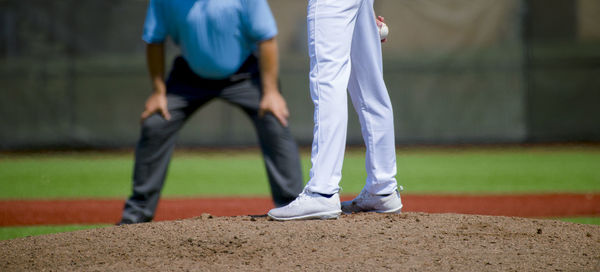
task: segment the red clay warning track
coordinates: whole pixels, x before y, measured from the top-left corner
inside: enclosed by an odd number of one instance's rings
[[[444,213],[454,213],[488,215],[528,217],[561,217],[584,216],[600,216],[600,194],[544,194],[542,195],[497,195],[475,196],[445,195],[403,195],[404,211],[411,212]],[[125,200],[79,199],[77,200],[0,200],[0,226],[56,225],[79,224],[113,224],[118,222]],[[162,199],[159,205],[155,220],[160,221],[181,219],[194,217],[207,213],[218,216],[254,215],[265,214],[273,205],[269,198],[249,198],[216,198]],[[352,196],[344,196],[341,200],[350,200]]]

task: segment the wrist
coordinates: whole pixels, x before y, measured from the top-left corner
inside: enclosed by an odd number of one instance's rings
[[[166,92],[161,90],[157,90],[155,89],[152,93],[152,95],[158,95],[162,96],[166,95]]]
[[[165,95],[166,93],[166,87],[163,85],[157,85],[153,86],[153,94],[160,95]]]
[[[267,81],[263,80],[262,88],[264,94],[275,93],[279,93],[278,85],[277,85],[276,81]]]
[[[263,96],[269,96],[278,95],[280,94],[278,89],[276,88],[264,88],[263,91]]]

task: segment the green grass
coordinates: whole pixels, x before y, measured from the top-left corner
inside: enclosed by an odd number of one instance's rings
[[[17,238],[31,236],[55,233],[67,232],[80,230],[97,228],[109,226],[107,225],[59,225],[57,226],[38,226],[16,227],[0,227],[0,240],[4,240]]]
[[[571,218],[557,218],[557,220],[558,220],[575,223],[584,224],[596,225],[600,225],[600,217],[573,217]]]
[[[132,155],[118,154],[73,153],[71,154],[46,154],[17,156],[13,155],[3,155],[0,161],[0,199],[56,198],[99,197],[114,197],[126,195],[129,177],[131,176]]]
[[[441,193],[460,194],[576,192],[600,192],[600,171],[596,170],[600,162],[600,149],[578,148],[530,148],[484,149],[468,148],[470,149],[434,150],[412,149],[398,151],[398,182],[405,187],[405,192],[410,194]],[[131,183],[132,153],[63,153],[61,154],[15,155],[0,154],[0,199],[63,198],[83,198],[87,197],[122,198],[129,194]],[[181,196],[268,196],[269,192],[263,163],[260,154],[256,152],[231,153],[181,152],[173,158],[163,195],[172,197]],[[353,150],[346,153],[341,184],[345,195],[361,191],[365,177],[363,151]],[[308,154],[302,153],[303,171],[306,180],[310,165]]]
[[[536,150],[507,149],[509,150],[471,150],[451,152],[415,153],[402,154],[398,155],[399,182],[405,185],[406,192],[423,193],[535,193],[560,192],[600,192],[600,171],[596,170],[600,162],[600,151],[590,152],[576,149]]]

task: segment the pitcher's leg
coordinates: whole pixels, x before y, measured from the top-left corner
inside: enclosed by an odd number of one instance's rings
[[[397,190],[396,173],[396,163],[394,125],[392,106],[382,74],[381,45],[372,5],[374,0],[365,0],[357,15],[354,38],[352,42],[351,58],[353,65],[349,86],[349,90],[355,110],[358,114],[361,125],[361,130],[366,147],[366,165],[367,177],[365,189],[372,194],[389,194]]]
[[[311,0],[308,6],[308,39],[310,62],[310,72],[309,76],[311,97],[314,104],[314,125],[310,177],[306,187],[310,191],[325,194],[333,194],[338,192],[344,153],[346,144],[347,120],[347,95],[346,91],[351,68],[350,57],[350,51],[353,32],[358,5],[360,1],[356,0],[335,1]]]

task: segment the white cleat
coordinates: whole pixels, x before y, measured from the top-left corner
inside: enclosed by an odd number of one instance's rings
[[[401,213],[402,204],[399,192],[397,191],[391,194],[387,195],[378,195],[372,194],[363,189],[357,197],[351,201],[346,201],[341,203],[341,207],[342,211],[346,214],[360,212],[394,213]]]
[[[329,197],[324,196],[320,194],[311,192],[305,189],[296,199],[287,205],[279,208],[274,208],[268,212],[268,216],[273,219],[281,221],[292,220],[323,219],[337,219],[341,213],[339,194],[336,193]]]

